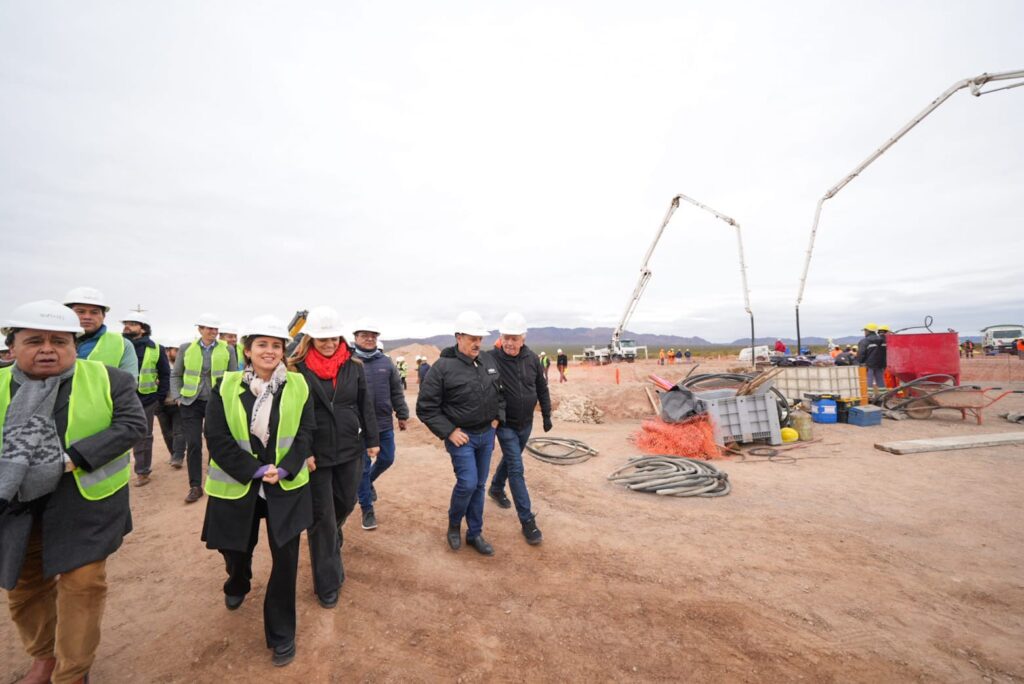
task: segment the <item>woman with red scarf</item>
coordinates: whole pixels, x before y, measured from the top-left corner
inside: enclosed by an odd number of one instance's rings
[[[375,458],[379,450],[379,436],[372,398],[368,391],[362,362],[351,356],[337,312],[328,306],[311,309],[303,329],[304,336],[289,361],[289,367],[306,378],[313,400],[316,423],[311,456],[308,460],[313,506],[313,524],[307,529],[315,592],[322,608],[336,607],[344,575],[341,552],[343,538],[341,528],[357,502],[357,492],[362,473],[364,451]]]

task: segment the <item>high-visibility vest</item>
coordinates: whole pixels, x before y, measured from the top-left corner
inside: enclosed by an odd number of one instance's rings
[[[401,378],[407,378],[407,367],[406,362],[402,361],[397,364],[397,369],[399,372]]]
[[[106,430],[112,424],[113,408],[108,371],[103,363],[85,360],[76,360],[69,403],[67,425],[64,438],[65,448],[69,448],[82,439]],[[107,498],[128,484],[130,477],[129,452],[127,451],[90,473],[76,467],[73,474],[80,493],[86,500],[95,501]],[[2,431],[11,398],[12,367],[0,368],[0,450],[2,450]]]
[[[189,346],[185,353],[183,362],[184,366],[183,385],[180,394],[184,397],[191,397],[197,395],[200,383],[203,360],[203,352],[199,340],[195,340]],[[230,356],[227,343],[217,340],[211,354],[210,366],[211,380],[211,388],[216,386],[228,368]]]
[[[288,372],[282,393],[275,451],[275,464],[280,464],[290,449],[297,433],[306,401],[309,395],[309,388],[301,373]],[[240,396],[246,390],[242,385],[243,372],[236,371],[225,373],[220,392],[226,420],[231,434],[239,447],[256,457],[252,450],[250,439],[249,420]],[[211,453],[205,490],[208,495],[223,499],[240,499],[249,492],[252,481],[240,483],[219,467]],[[278,483],[285,491],[296,490],[309,482],[309,472],[304,459],[300,470],[291,481],[280,479]]]
[[[145,349],[139,373],[138,388],[138,393],[145,395],[151,394],[157,392],[158,386],[157,365],[162,351],[159,345],[154,342],[154,346]]]
[[[92,361],[97,361],[115,368],[119,367],[125,351],[123,335],[108,331],[98,338],[96,344],[86,358]]]
[[[235,344],[236,356],[236,369],[241,370],[245,367],[244,347],[241,343]]]

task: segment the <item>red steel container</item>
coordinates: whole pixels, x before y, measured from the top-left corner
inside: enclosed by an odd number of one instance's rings
[[[886,338],[888,371],[897,377],[901,384],[926,375],[940,373],[953,376],[956,385],[960,384],[959,336],[957,332],[944,333],[890,333]]]

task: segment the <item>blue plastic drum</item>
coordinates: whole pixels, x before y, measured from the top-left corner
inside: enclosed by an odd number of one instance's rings
[[[819,399],[812,404],[812,418],[815,423],[837,423],[838,419],[838,412],[837,401],[830,399]]]

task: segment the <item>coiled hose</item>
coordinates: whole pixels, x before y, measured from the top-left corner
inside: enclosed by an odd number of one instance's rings
[[[535,458],[543,462],[558,465],[570,465],[586,461],[600,453],[581,441],[567,438],[545,437],[528,439],[525,449]]]
[[[608,480],[636,491],[652,492],[664,496],[689,497],[717,497],[729,494],[731,490],[728,474],[707,462],[689,458],[662,456],[644,456],[630,459],[628,463],[608,476]]]

